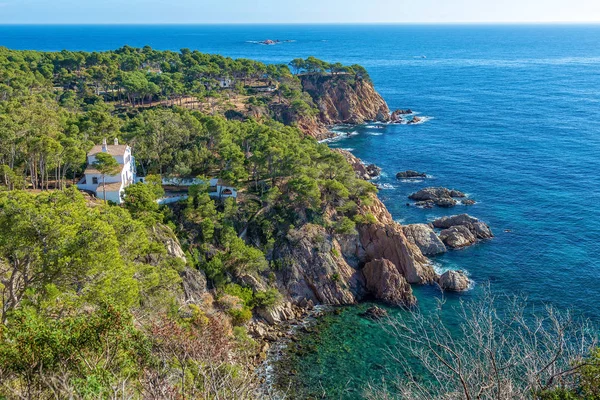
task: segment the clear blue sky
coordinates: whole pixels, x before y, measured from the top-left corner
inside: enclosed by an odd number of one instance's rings
[[[600,0],[360,0],[163,0],[0,0],[0,24],[19,23],[51,24],[66,23],[267,23],[387,22],[440,23],[470,22],[600,22]]]

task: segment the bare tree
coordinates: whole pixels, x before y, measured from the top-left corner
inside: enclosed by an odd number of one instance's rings
[[[586,320],[574,318],[570,312],[562,313],[547,305],[538,310],[528,305],[525,298],[506,296],[501,303],[488,287],[480,298],[469,302],[461,301],[457,309],[461,321],[452,330],[448,320],[443,318],[444,301],[431,316],[416,312],[404,318],[392,320],[385,324],[385,329],[397,339],[398,346],[390,349],[391,355],[404,373],[394,382],[376,386],[370,385],[365,396],[370,399],[390,399],[395,398],[418,399],[494,399],[498,400],[536,398],[546,391],[558,388],[572,388],[576,386],[576,374],[589,363],[586,357],[596,346],[598,331]]]

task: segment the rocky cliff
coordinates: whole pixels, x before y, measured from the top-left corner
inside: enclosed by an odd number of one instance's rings
[[[321,128],[337,124],[361,124],[368,121],[390,121],[390,111],[386,102],[377,92],[370,81],[346,74],[334,75],[309,74],[300,76],[303,91],[308,92],[319,111],[319,115],[314,118],[302,118],[297,124],[303,129],[303,125],[309,128],[315,125],[315,120]],[[317,132],[305,129],[304,131],[314,136],[322,135],[322,129]]]
[[[334,305],[351,304],[361,300],[368,294],[385,301],[409,306],[415,303],[410,291],[405,283],[426,284],[435,282],[437,277],[430,262],[421,252],[418,247],[410,242],[404,234],[401,225],[393,221],[391,215],[381,201],[375,197],[370,205],[362,207],[361,212],[375,216],[375,222],[359,225],[355,233],[340,235],[329,234],[322,226],[308,224],[290,232],[285,245],[279,248],[273,255],[282,263],[276,274],[278,289],[293,303],[300,304],[309,300],[316,304],[330,304]],[[378,277],[385,277],[384,281],[378,282]],[[369,264],[368,271],[363,269]]]

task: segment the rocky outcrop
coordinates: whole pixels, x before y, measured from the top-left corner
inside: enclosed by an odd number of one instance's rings
[[[417,206],[430,206],[435,204],[440,207],[447,208],[454,207],[458,202],[454,198],[466,198],[465,194],[459,191],[442,187],[429,187],[418,191],[409,195],[409,199],[417,201]]]
[[[415,170],[409,170],[405,171],[397,172],[396,177],[398,179],[410,179],[421,178],[425,178],[427,177],[426,173],[414,171]]]
[[[290,302],[283,302],[272,307],[266,308],[259,308],[257,311],[258,316],[262,318],[271,325],[294,319],[296,318],[296,313],[293,306]]]
[[[346,160],[353,168],[355,172],[357,177],[361,179],[368,180],[374,179],[375,177],[379,176],[381,169],[374,164],[366,165],[358,158],[348,151],[343,149],[331,149],[334,151],[342,155]]]
[[[407,122],[408,125],[415,124],[419,123],[423,121],[423,118],[417,116],[413,116],[413,118]]]
[[[457,225],[441,231],[439,237],[442,242],[446,245],[452,248],[460,248],[472,245],[472,244],[476,243],[477,239],[466,226],[461,225]]]
[[[442,290],[451,291],[464,291],[469,289],[471,283],[468,277],[461,271],[456,271],[450,270],[441,275],[438,282],[439,285]]]
[[[426,224],[411,224],[409,225],[403,225],[402,229],[408,241],[415,245],[420,249],[422,254],[428,256],[443,253],[447,251],[446,247],[430,226]]]
[[[403,276],[399,272],[397,267],[390,261],[386,259],[376,259],[366,264],[362,270],[365,277],[367,291],[377,299],[396,306],[412,306],[416,303],[416,299],[412,293],[411,287]]]
[[[448,217],[444,217],[434,220],[432,224],[435,228],[446,229],[451,227],[460,225],[466,227],[475,235],[477,239],[488,239],[494,237],[493,233],[488,225],[474,217],[470,216],[466,214],[457,215]]]
[[[350,124],[361,124],[367,121],[390,121],[389,109],[385,101],[376,91],[370,81],[350,74],[329,75],[317,74],[306,74],[299,77],[304,91],[310,95],[320,111],[319,120],[323,125],[332,125],[345,123]]]
[[[489,226],[476,218],[472,217],[467,214],[462,214],[449,217],[445,217],[437,219],[432,223],[435,228],[443,229],[440,233],[440,238],[447,246],[454,248],[459,248],[471,245],[482,239],[488,239],[494,236]]]
[[[185,302],[187,303],[200,304],[208,293],[206,277],[203,272],[191,267],[185,267],[183,271],[180,272],[180,276],[182,280],[183,293]]]
[[[283,264],[277,274],[277,283],[280,290],[289,299],[295,303],[309,300],[316,304],[329,304],[333,305],[352,304],[365,295],[364,277],[360,271],[348,264],[342,254],[342,249],[338,241],[321,226],[311,224],[307,224],[300,228],[289,232],[286,244],[275,252],[276,259],[280,260]]]
[[[395,123],[400,123],[403,121],[403,117],[401,116],[405,115],[412,114],[412,110],[408,109],[404,110],[400,109],[396,109],[391,115],[390,118],[390,122]]]

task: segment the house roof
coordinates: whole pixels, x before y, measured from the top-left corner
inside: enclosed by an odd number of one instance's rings
[[[120,182],[117,182],[113,183],[107,183],[105,186],[107,194],[109,192],[116,192],[120,191],[122,183]],[[97,188],[96,191],[97,194],[102,193],[104,192],[103,187],[104,186],[100,183]]]
[[[127,145],[108,145],[106,146],[107,150],[106,152],[111,155],[114,156],[124,155],[128,147]],[[101,145],[95,145],[90,151],[88,154],[90,156],[103,152],[103,146]]]

